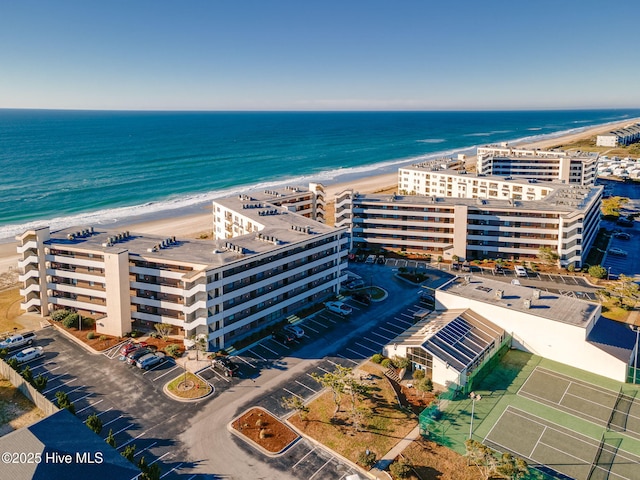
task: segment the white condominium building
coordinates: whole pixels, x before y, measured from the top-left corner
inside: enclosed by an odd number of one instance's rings
[[[444,188],[448,192],[451,185],[451,196],[391,195],[362,195],[352,190],[343,191],[336,198],[336,226],[350,228],[352,247],[373,247],[432,254],[451,259],[454,255],[466,259],[503,258],[536,258],[541,247],[548,247],[557,252],[563,265],[581,266],[597,234],[599,223],[602,187],[589,187],[551,182],[542,184],[488,177],[441,172],[446,178],[442,188],[438,177],[436,189]]]
[[[511,148],[505,144],[501,146],[486,146],[477,148],[477,173],[481,174],[514,177],[519,177],[541,181],[560,181],[568,184],[587,185],[593,185],[596,178],[596,167],[598,159],[598,153],[580,152],[572,153],[558,150],[548,151],[544,150]]]
[[[67,308],[96,319],[97,332],[120,336],[136,328],[150,328],[155,323],[169,323],[187,338],[203,334],[208,340],[210,350],[224,348],[255,331],[338,292],[340,282],[346,279],[344,273],[348,244],[344,229],[330,227],[292,212],[288,208],[242,200],[239,212],[257,226],[229,240],[188,240],[105,230],[101,228],[67,229],[52,233],[48,227],[28,231],[18,237],[22,308],[46,316],[54,309]]]
[[[640,123],[636,123],[617,130],[616,130],[603,134],[597,136],[596,145],[599,146],[611,147],[624,146],[640,141]]]

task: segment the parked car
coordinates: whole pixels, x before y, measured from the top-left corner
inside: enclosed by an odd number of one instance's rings
[[[613,248],[608,249],[608,253],[615,256],[627,256],[628,254],[628,252],[623,250],[615,247]]]
[[[299,326],[295,325],[288,325],[283,328],[287,333],[294,335],[297,338],[303,338],[305,334],[304,330]]]
[[[325,307],[331,312],[344,316],[351,315],[352,311],[351,307],[341,302],[326,302]]]
[[[138,342],[140,343],[133,342],[129,342],[121,347],[120,352],[121,356],[126,356],[135,349],[143,347],[147,347],[149,345],[145,342]]]
[[[435,306],[435,299],[432,294],[431,294],[425,290],[420,290],[419,292],[420,302],[426,306],[431,306],[431,307]]]
[[[377,264],[385,264],[385,262],[386,260],[384,255],[378,255],[377,259],[376,260]]]
[[[494,270],[493,268],[493,273],[495,274],[500,273],[504,273],[504,269],[505,270],[501,265],[495,265]]]
[[[141,357],[148,354],[153,353],[149,347],[140,347],[130,352],[126,356],[126,363],[130,365],[134,365]]]
[[[631,239],[631,235],[629,233],[623,232],[615,232],[613,236],[618,239],[626,240],[630,240]]]
[[[284,330],[278,330],[280,331],[273,332],[272,335],[272,339],[273,339],[285,345],[294,341],[295,340],[295,336],[288,332]]]
[[[376,255],[375,255],[371,254],[373,255],[368,255],[367,259],[366,259],[365,263],[370,264],[375,264],[376,260]]]
[[[459,271],[461,268],[461,264],[459,263],[455,263],[455,262],[451,264],[451,269],[455,271]]]
[[[364,287],[365,286],[365,282],[361,279],[357,279],[350,282],[345,287],[349,290],[356,290]]]
[[[633,218],[625,217],[619,217],[616,223],[621,226],[628,227],[629,227],[633,226],[634,220]]]
[[[224,375],[228,377],[232,377],[237,376],[239,370],[239,366],[232,361],[227,357],[217,357],[212,360],[212,367],[217,370],[221,371]]]
[[[163,352],[157,352],[153,353],[149,353],[138,358],[136,362],[136,366],[141,369],[148,370],[152,367],[156,365],[165,361],[166,357]]]
[[[361,303],[365,305],[370,305],[371,301],[371,295],[367,292],[357,292],[352,295],[352,299]]]
[[[516,276],[521,277],[529,277],[525,268],[521,266],[515,266],[514,269]]]
[[[17,359],[18,363],[22,363],[30,361],[40,357],[44,355],[43,348],[44,347],[38,346],[36,347],[32,347],[25,349],[9,358]]]

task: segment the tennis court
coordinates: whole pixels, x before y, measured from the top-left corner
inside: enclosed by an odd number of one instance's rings
[[[522,396],[610,429],[640,439],[640,404],[633,396],[625,394],[621,391],[614,391],[586,382],[569,377],[560,373],[537,366],[519,390],[518,395]]]
[[[523,458],[531,464],[580,480],[610,479],[615,480],[633,480],[638,478],[638,470],[640,463],[640,457],[620,449],[615,440],[608,442],[604,438],[599,441],[509,405],[503,412],[499,419],[486,436],[483,443],[499,451],[506,451]]]

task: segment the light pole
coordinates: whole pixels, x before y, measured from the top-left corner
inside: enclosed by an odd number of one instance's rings
[[[611,267],[608,267],[607,274],[607,279],[609,282],[610,278],[610,273]]]
[[[471,392],[469,396],[471,398],[472,402],[472,409],[470,423],[470,428],[469,437],[470,441],[472,439],[473,425],[474,416],[475,408],[475,403],[477,400],[481,400],[481,395],[474,392]]]
[[[634,365],[633,382],[634,386],[636,384],[637,372],[638,348],[640,332],[640,326],[638,325],[630,325],[630,327],[636,334],[636,339],[634,353]]]

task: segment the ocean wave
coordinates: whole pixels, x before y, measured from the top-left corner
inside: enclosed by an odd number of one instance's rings
[[[425,139],[417,140],[418,143],[422,143],[433,144],[442,143],[446,141],[446,139],[438,138],[434,138],[436,139]]]
[[[477,137],[488,136],[497,134],[508,133],[512,132],[512,130],[493,130],[495,131],[485,132],[481,132],[466,134],[462,135],[465,137]]]

